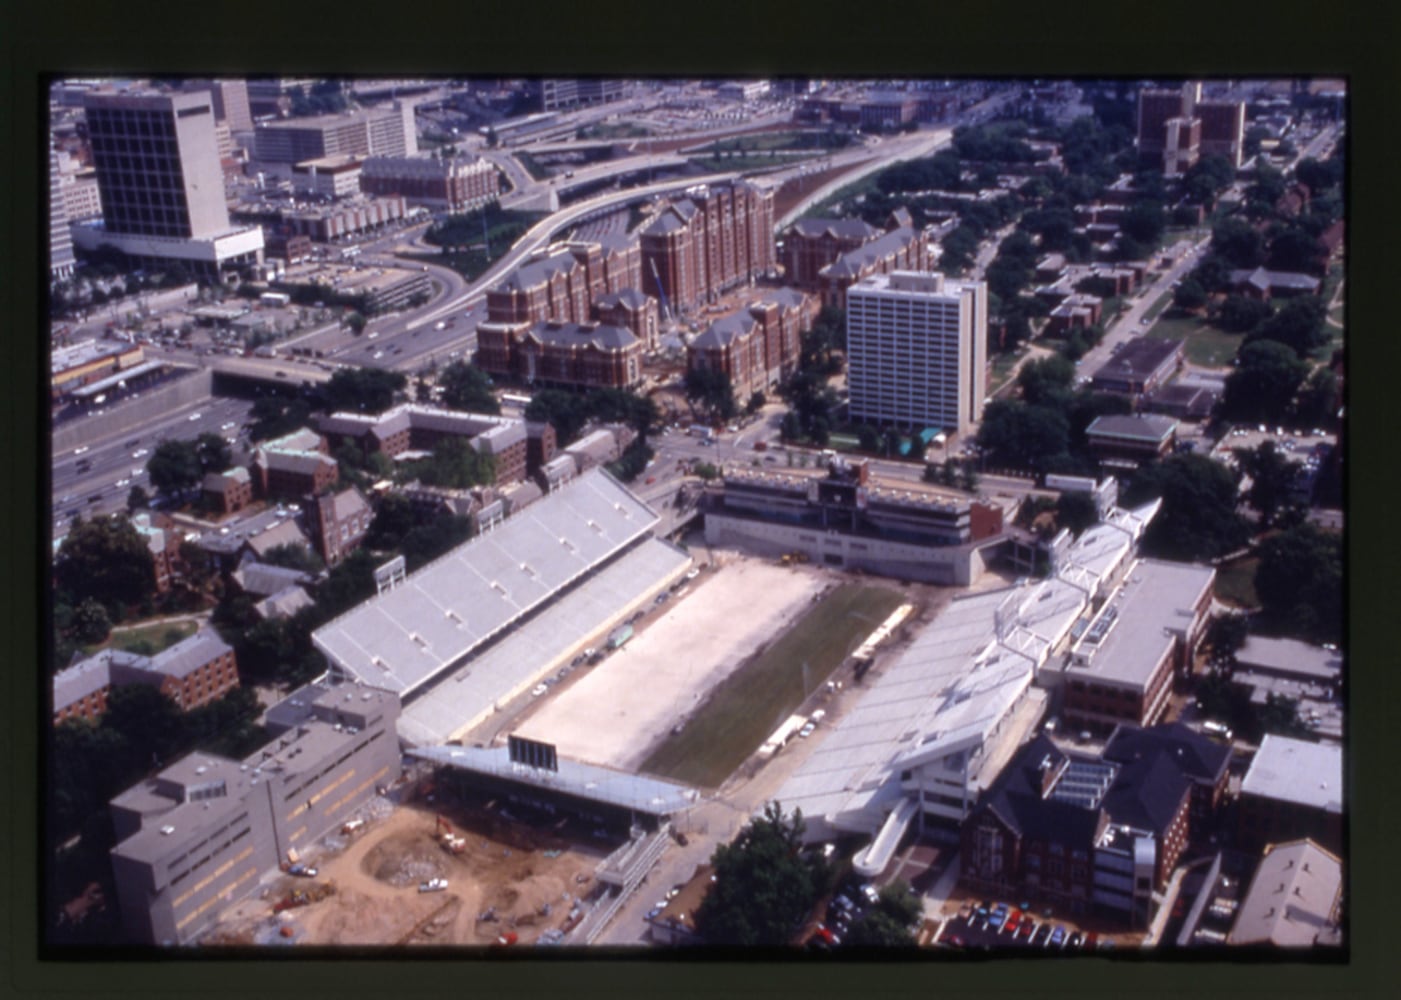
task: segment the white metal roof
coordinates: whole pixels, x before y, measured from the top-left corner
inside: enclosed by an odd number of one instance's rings
[[[404,708],[398,722],[399,736],[410,745],[426,745],[451,740],[489,714],[495,704],[531,687],[622,609],[645,596],[691,561],[688,554],[658,539],[649,539],[552,604],[529,623],[478,656],[473,657]]]
[[[600,469],[592,470],[413,574],[404,583],[369,600],[314,632],[313,641],[331,660],[359,680],[406,696],[526,613],[552,598],[558,591],[647,533],[658,521],[656,514]]]
[[[1341,745],[1331,743],[1320,743],[1266,734],[1242,782],[1241,793],[1314,807],[1332,813],[1342,813],[1343,769]]]

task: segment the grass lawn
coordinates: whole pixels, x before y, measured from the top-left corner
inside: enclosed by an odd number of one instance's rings
[[[796,624],[717,687],[681,733],[673,734],[644,761],[640,770],[701,787],[716,788],[818,687],[844,662],[850,650],[903,602],[903,595],[887,588],[845,583],[829,593]]]
[[[1024,347],[1013,353],[998,353],[994,355],[992,375],[987,390],[987,395],[989,399],[994,395],[1006,384],[1018,362],[1026,354],[1026,348]]]
[[[1215,595],[1219,600],[1239,607],[1258,608],[1260,604],[1254,583],[1254,577],[1259,561],[1258,557],[1249,556],[1222,565],[1218,567],[1214,585]]]
[[[157,653],[194,634],[199,626],[194,622],[177,622],[175,623],[160,623],[118,631],[114,630],[106,643],[84,648],[84,655],[90,655],[103,648],[141,652],[145,646],[149,646],[151,654]]]
[[[1159,297],[1149,308],[1145,314],[1148,319],[1152,320],[1156,320],[1171,303],[1172,299],[1172,293],[1166,293]]]
[[[1173,316],[1158,319],[1148,332],[1147,336],[1185,341],[1185,353],[1187,360],[1196,365],[1220,368],[1229,367],[1231,360],[1236,354],[1243,340],[1241,335],[1229,334],[1214,327],[1193,316]]]

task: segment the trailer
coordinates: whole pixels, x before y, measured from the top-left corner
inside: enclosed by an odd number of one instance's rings
[[[635,634],[632,624],[624,624],[612,632],[608,638],[608,645],[610,649],[618,649],[625,645]]]

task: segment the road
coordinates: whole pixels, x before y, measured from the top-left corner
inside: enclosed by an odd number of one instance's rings
[[[237,440],[252,408],[249,401],[230,398],[213,398],[169,414],[134,431],[109,433],[78,449],[52,456],[52,500],[53,538],[66,534],[69,522],[76,513],[87,519],[124,510],[131,487],[139,485],[154,495],[145,468],[151,453],[163,439],[193,439],[206,432],[233,439],[236,462],[240,456]],[[102,423],[103,414],[79,418]]]
[[[1175,247],[1164,252],[1174,254],[1174,263],[1159,279],[1143,288],[1128,301],[1127,307],[1112,324],[1107,327],[1104,338],[1081,358],[1081,370],[1088,374],[1108,360],[1120,345],[1148,330],[1150,326],[1142,321],[1159,297],[1170,292],[1174,284],[1195,268],[1202,254],[1210,243],[1211,238],[1209,233],[1196,241],[1179,240]]]

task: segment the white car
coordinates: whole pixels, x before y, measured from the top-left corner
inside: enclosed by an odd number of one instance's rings
[[[199,420],[202,418],[202,414],[198,412],[190,415],[187,419],[190,422],[194,422]]]
[[[443,878],[433,878],[420,884],[419,889],[419,893],[427,893],[446,890],[448,887],[448,881]]]
[[[815,730],[817,726],[813,723],[809,722],[800,729],[798,734],[801,738],[805,738],[811,735]]]
[[[84,454],[88,451],[90,446],[85,445],[79,447],[75,449],[73,453],[76,457]]]
[[[532,692],[532,696],[538,697],[544,694],[548,691],[548,686],[543,683],[536,685]]]
[[[142,448],[132,453],[132,459],[139,459],[149,454],[149,450]]]

